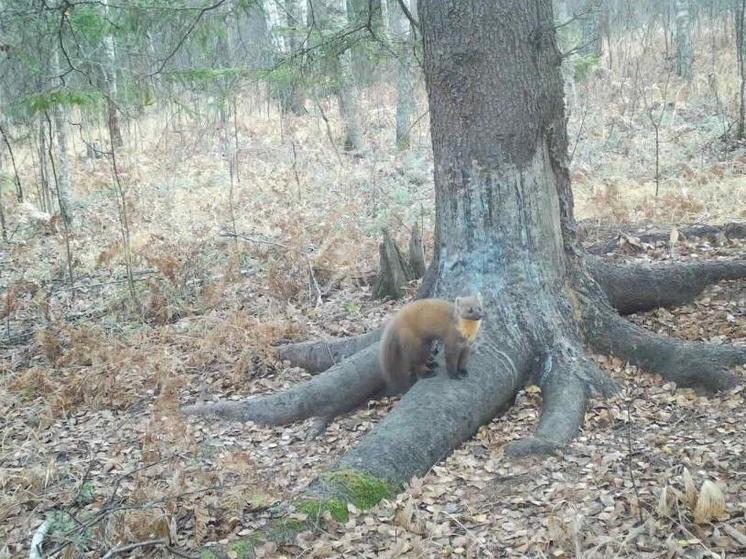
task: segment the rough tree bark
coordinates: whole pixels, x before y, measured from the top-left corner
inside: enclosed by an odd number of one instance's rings
[[[323,501],[318,510],[331,500],[352,500],[352,479],[378,479],[395,488],[424,472],[511,403],[517,391],[531,378],[541,387],[544,399],[543,414],[534,436],[506,445],[507,454],[543,453],[559,449],[573,439],[581,424],[590,393],[610,394],[617,386],[587,358],[587,348],[616,355],[686,386],[716,389],[732,386],[736,376],[727,369],[746,360],[746,348],[686,342],[647,332],[622,318],[612,306],[644,308],[671,303],[661,283],[677,277],[678,286],[746,275],[745,262],[719,263],[724,270],[701,279],[686,266],[655,273],[653,268],[611,266],[582,252],[575,239],[572,197],[567,166],[567,141],[562,79],[550,0],[481,0],[420,1],[419,7],[424,46],[424,67],[430,108],[435,188],[435,253],[420,294],[451,298],[466,290],[480,290],[484,300],[485,317],[465,379],[453,380],[442,374],[416,382],[388,415],[324,476],[305,490],[303,496]],[[285,392],[242,401],[192,406],[185,411],[276,424],[317,416],[326,422],[331,415],[347,411],[376,395],[383,385],[377,362],[376,332],[349,341],[305,346],[305,358],[317,368],[336,361],[328,370]]]

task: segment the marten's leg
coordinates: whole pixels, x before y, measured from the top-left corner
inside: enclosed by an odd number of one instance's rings
[[[460,349],[456,344],[452,344],[447,341],[444,343],[445,351],[445,356],[446,366],[449,377],[454,378],[459,378],[459,367]]]
[[[435,376],[438,363],[436,357],[438,353],[440,348],[440,342],[436,342],[432,344],[426,364],[427,368],[427,374],[424,376]]]
[[[467,375],[466,364],[468,360],[470,353],[470,346],[465,346],[461,351],[459,355],[458,362],[458,376],[462,377]]]
[[[431,367],[429,365],[430,360],[431,342],[423,342],[419,348],[415,359],[417,364],[416,371],[417,378],[424,378],[432,376],[435,374]]]

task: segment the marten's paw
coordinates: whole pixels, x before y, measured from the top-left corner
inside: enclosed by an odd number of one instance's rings
[[[468,373],[467,369],[463,368],[457,372],[457,374],[456,378],[462,378],[467,376],[468,374]]]

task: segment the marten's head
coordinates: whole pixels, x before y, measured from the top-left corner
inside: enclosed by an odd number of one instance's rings
[[[456,297],[455,302],[456,313],[459,318],[467,320],[481,320],[482,316],[482,301],[481,294],[478,293],[474,295],[463,297]]]

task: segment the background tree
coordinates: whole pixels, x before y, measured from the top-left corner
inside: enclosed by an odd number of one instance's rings
[[[414,26],[406,17],[398,1],[389,0],[387,11],[391,41],[397,55],[394,61],[396,76],[397,105],[396,112],[396,131],[395,144],[400,149],[408,149],[411,143],[410,132],[415,104],[415,98],[414,83],[417,64],[414,54],[416,47]],[[407,0],[402,1],[412,14],[412,8]]]
[[[675,0],[675,7],[676,37],[676,48],[677,74],[681,77],[690,80],[692,76],[692,70],[693,50],[691,42],[689,4],[688,0]]]

